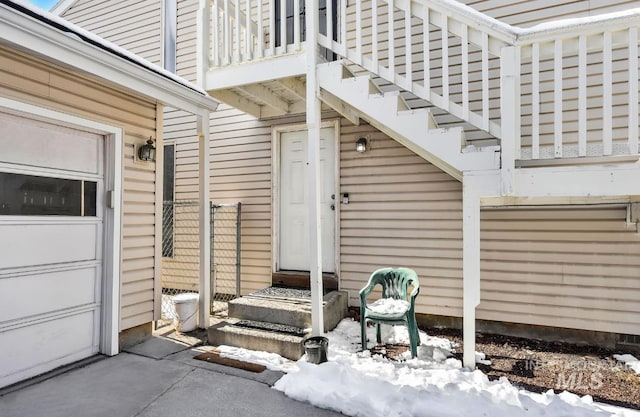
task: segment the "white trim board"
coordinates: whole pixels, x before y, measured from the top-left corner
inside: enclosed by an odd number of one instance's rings
[[[88,130],[105,135],[106,139],[105,170],[104,182],[105,190],[111,191],[113,196],[112,204],[107,204],[104,217],[103,257],[104,261],[102,301],[100,336],[100,352],[106,355],[116,355],[119,351],[118,337],[119,329],[120,283],[121,270],[120,261],[122,224],[121,220],[123,168],[122,166],[123,152],[122,146],[124,133],[122,128],[29,104],[0,96],[0,108],[60,124]]]
[[[306,123],[299,123],[288,125],[278,125],[272,127],[272,174],[271,178],[272,188],[271,197],[272,239],[271,243],[272,251],[272,272],[277,272],[279,265],[280,211],[280,134],[287,132],[308,130]],[[340,199],[340,119],[326,120],[321,123],[321,128],[334,127],[334,138],[335,142],[334,151],[335,170],[334,177],[334,190],[336,198],[335,208],[334,261],[335,262],[334,269],[336,276],[339,276],[340,270],[340,210],[341,206]]]

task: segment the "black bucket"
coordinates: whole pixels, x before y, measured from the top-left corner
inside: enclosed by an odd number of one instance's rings
[[[316,364],[327,362],[328,338],[320,336],[315,336],[304,340],[303,344],[307,358],[307,362],[311,363]]]

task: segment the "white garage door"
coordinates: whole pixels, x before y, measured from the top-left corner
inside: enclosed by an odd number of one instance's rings
[[[0,112],[0,388],[97,353],[99,348],[102,263],[104,150],[103,136]]]

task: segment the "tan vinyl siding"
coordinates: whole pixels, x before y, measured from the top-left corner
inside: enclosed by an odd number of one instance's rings
[[[153,63],[161,66],[161,4],[161,0],[133,0],[113,1],[91,0],[80,0],[62,14],[64,18],[101,37],[112,42],[121,47],[128,50]]]
[[[485,210],[482,214],[482,302],[477,315],[481,319],[639,334],[640,328],[633,320],[640,311],[640,266],[634,254],[640,253],[640,235],[627,225],[625,208],[616,206]],[[356,127],[341,119],[340,158],[340,192],[349,192],[351,203],[340,207],[340,285],[350,293],[350,305],[358,305],[357,293],[373,270],[382,266],[408,266],[416,269],[421,278],[422,290],[418,302],[418,312],[462,317],[462,197],[460,184],[366,123]],[[242,230],[242,290],[244,294],[271,284],[272,236],[271,130],[273,125],[303,123],[303,116],[274,120],[260,121],[222,104],[211,120],[211,199],[217,203],[243,203]],[[465,4],[511,24],[529,26],[559,18],[586,16],[640,6],[640,1],[520,0],[464,0]],[[168,109],[165,113],[165,140],[177,146],[176,201],[198,198],[197,146],[194,117]],[[195,37],[197,0],[179,1],[178,34],[178,75],[195,81]],[[496,93],[499,86],[499,72],[492,69],[490,79],[492,117],[500,117]],[[185,264],[164,272],[163,280],[174,279],[175,285],[187,283],[198,274],[174,278]],[[371,150],[364,154],[354,152],[355,140],[363,134],[372,138]],[[412,32],[417,35],[413,45],[414,67],[421,65],[422,44],[416,39],[422,28],[415,26]],[[471,109],[480,107],[480,82],[471,82]],[[624,115],[624,94],[623,90],[614,100],[614,114]],[[451,62],[460,62],[460,47],[452,37],[450,41]],[[458,122],[444,112],[438,112],[438,122],[445,126]],[[466,139],[482,139],[488,136],[476,130],[467,130]],[[434,47],[440,42],[438,30],[432,27]],[[398,14],[396,31],[400,37],[403,18]],[[621,119],[615,119],[616,135],[622,134]],[[601,80],[594,72],[588,81],[596,86]],[[96,1],[88,14],[98,14],[101,7]],[[589,126],[591,135],[600,128],[598,121]],[[455,68],[451,74],[452,87],[458,77]],[[136,32],[132,38],[141,43],[143,35]],[[350,4],[348,21],[353,22],[353,8]],[[550,126],[543,117],[542,134]],[[434,76],[434,87],[438,90],[441,80]],[[355,29],[350,25],[348,36],[355,37]],[[623,74],[619,70],[614,76],[614,84]],[[525,93],[528,89],[526,73],[523,77]],[[370,28],[364,28],[363,37],[370,36]],[[185,237],[185,246],[193,246],[193,242]],[[396,51],[402,54],[403,48],[398,41]],[[570,117],[567,132],[573,132]],[[399,69],[405,60],[397,58]],[[491,68],[498,68],[494,57]],[[530,129],[525,120],[524,129]]]
[[[66,70],[0,46],[0,95],[73,114],[89,119],[123,127],[125,135],[123,148],[124,154],[122,222],[122,257],[120,315],[120,331],[153,321],[154,240],[154,200],[155,176],[153,164],[133,162],[133,149],[150,137],[156,137],[155,125],[156,111],[155,104],[103,85],[80,74]]]
[[[640,335],[640,324],[637,319],[640,309],[640,238],[635,225],[626,224],[626,206],[594,206],[594,207],[495,209],[483,211],[481,237],[482,299],[477,318],[484,319]]]
[[[358,292],[375,269],[388,266],[414,268],[421,279],[422,288],[417,310],[422,313],[461,316],[462,272],[462,222],[461,183],[452,178],[396,142],[368,125],[354,126],[343,119],[341,130],[340,193],[349,193],[350,204],[340,206],[341,288],[350,292],[350,305],[359,305]],[[372,149],[361,155],[355,151],[355,142],[361,135],[369,135]]]

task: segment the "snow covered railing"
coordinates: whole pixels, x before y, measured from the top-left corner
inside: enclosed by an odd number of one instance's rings
[[[634,155],[638,153],[638,28],[640,24],[640,9],[548,23],[525,29],[508,25],[453,0],[357,0],[341,7],[342,20],[338,40],[319,35],[319,44],[389,82],[429,102],[462,120],[503,140],[503,147],[508,151],[507,160],[591,157],[605,157],[613,155]],[[331,27],[331,19],[327,19],[326,26]]]
[[[638,29],[640,25],[640,9],[589,17],[552,22],[525,29],[506,24],[453,0],[328,0],[321,2],[319,45],[375,75],[427,101],[474,127],[502,140],[505,161],[633,155],[638,154]],[[210,7],[204,18],[209,69],[297,52],[304,50],[304,13],[293,13],[304,8],[304,0],[203,0]]]
[[[204,25],[203,33],[209,38],[204,42],[210,47],[208,67],[212,68],[251,61],[265,57],[281,55],[302,50],[304,43],[302,25],[304,25],[303,16],[299,13],[288,16],[287,7],[280,7],[284,0],[270,0],[266,2],[259,0],[206,0],[208,4],[208,9],[200,23]],[[305,0],[293,0],[293,8],[299,10]]]
[[[515,137],[514,157],[517,161],[562,158],[605,157],[638,154],[638,29],[640,25],[640,8],[612,14],[547,23],[528,29],[519,30],[514,53],[517,84],[515,93],[522,99],[515,109],[516,129],[520,134]]]
[[[494,83],[499,73],[499,55],[502,48],[515,42],[516,36],[510,26],[475,11],[469,7],[453,1],[401,0],[356,0],[343,6],[340,15],[343,19],[337,41],[320,34],[319,44],[374,74],[423,99],[469,123],[500,138],[500,114],[491,107],[499,100],[499,87]],[[330,28],[330,18],[325,25]]]

